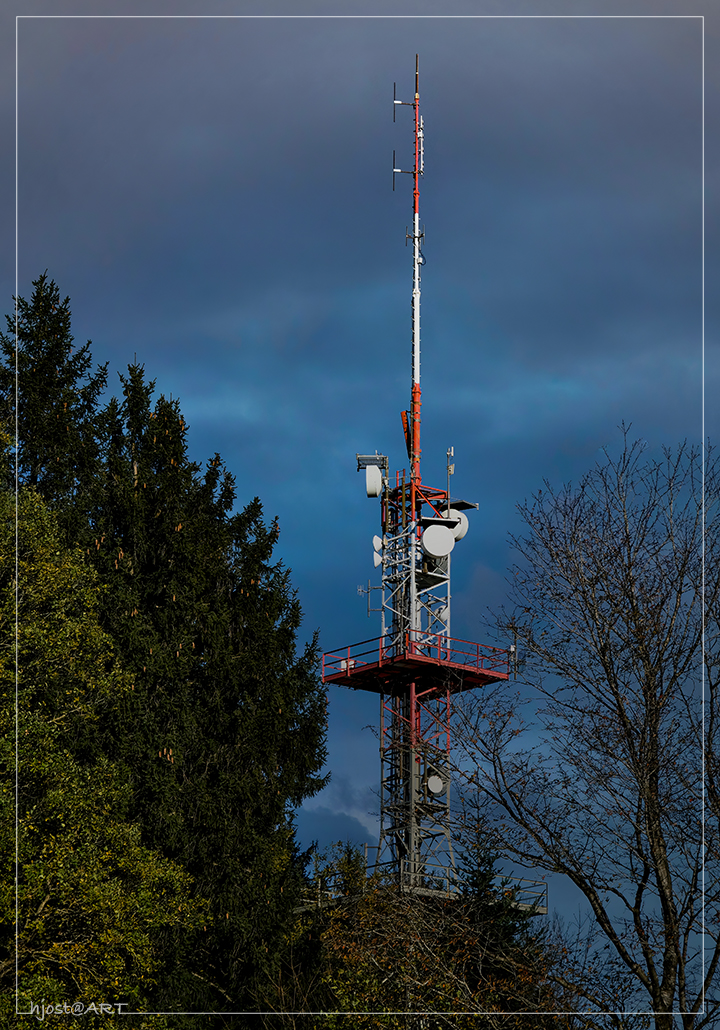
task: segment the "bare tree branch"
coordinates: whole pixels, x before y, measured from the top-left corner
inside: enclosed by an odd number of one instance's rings
[[[524,662],[525,696],[512,699],[499,687],[494,694],[464,694],[456,737],[463,747],[458,769],[466,778],[464,819],[490,818],[500,849],[525,865],[567,875],[584,894],[593,916],[592,960],[615,971],[605,986],[587,973],[592,961],[574,962],[588,980],[577,989],[604,1011],[650,1011],[656,1030],[699,1030],[718,1017],[717,977],[720,960],[719,793],[717,753],[720,581],[717,462],[707,450],[704,499],[701,454],[684,444],[658,461],[645,456],[640,443],[630,444],[623,426],[625,445],[618,459],[605,455],[577,487],[546,488],[519,508],[527,535],[512,540],[518,560],[511,575],[511,607],[496,620],[502,632],[516,639]]]

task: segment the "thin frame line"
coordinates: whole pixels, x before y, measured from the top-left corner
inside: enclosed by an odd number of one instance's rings
[[[705,14],[15,14],[16,19],[119,19],[168,21],[180,18],[189,20],[232,19],[269,19],[334,20],[334,21],[364,19],[386,20],[413,19],[414,21],[432,19],[454,20],[463,19],[490,19],[506,21],[537,21],[551,19],[572,19],[577,22],[586,19],[643,19],[657,21],[661,19],[686,19],[697,18],[705,21]]]
[[[705,433],[705,44],[703,15],[702,22],[701,53],[701,280],[701,431],[702,435],[701,452],[702,459],[701,476],[702,535],[701,554],[701,765],[702,772],[701,793],[701,851],[702,857],[701,880],[701,979],[700,988],[701,1006],[698,1014],[707,1015],[705,986],[706,968],[706,896],[705,883],[706,861],[705,826],[706,781],[705,664],[705,573],[706,540],[705,536],[706,516],[705,493],[706,450]]]
[[[15,1009],[18,1013],[19,982],[19,768],[19,547],[18,521],[19,477],[19,414],[18,399],[19,391],[18,344],[19,248],[19,124],[18,109],[19,87],[19,25],[16,17],[15,46],[15,279],[14,314],[15,336],[15,465],[14,472],[15,494],[15,655]]]
[[[701,490],[702,522],[701,566],[701,640],[702,662],[701,721],[702,731],[701,750],[702,784],[701,788],[700,843],[702,858],[701,881],[701,944],[702,966],[705,972],[705,625],[705,14],[15,14],[15,287],[14,310],[15,338],[15,741],[15,1015],[30,1015],[18,1010],[19,980],[19,955],[18,938],[19,916],[19,716],[18,707],[19,675],[19,565],[18,540],[19,456],[20,452],[18,394],[19,200],[19,24],[21,20],[98,20],[133,21],[286,20],[324,21],[359,20],[391,21],[408,20],[567,21],[612,20],[699,20],[701,25],[701,170],[700,322],[701,326],[700,361],[701,388],[700,397],[700,418],[702,439]],[[124,1015],[157,1016],[334,1016],[406,1016],[408,1012],[262,1012],[257,1010],[248,1012],[128,1012]],[[684,1011],[654,1012],[649,1010],[612,1012],[599,1009],[583,1009],[587,1014],[631,1016],[684,1015]],[[517,1015],[517,1012],[412,1012],[418,1016],[448,1015],[452,1016]],[[700,986],[701,1006],[698,1014],[706,1015],[705,973]],[[569,1016],[571,1012],[528,1012],[524,1016]]]

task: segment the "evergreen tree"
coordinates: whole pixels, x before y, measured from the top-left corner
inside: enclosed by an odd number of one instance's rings
[[[18,425],[18,478],[20,484],[36,487],[60,517],[61,529],[69,540],[86,512],[85,496],[99,470],[99,454],[96,431],[98,401],[107,384],[107,364],[91,373],[90,341],[77,350],[73,346],[69,297],[61,301],[58,286],[44,274],[34,281],[31,302],[16,298],[17,319],[7,316],[8,335],[0,333],[0,350],[5,360],[0,366],[0,419],[9,430]]]
[[[539,1028],[560,1025],[550,1016],[539,1013],[566,1008],[566,1004],[549,985],[548,974],[553,964],[553,955],[544,924],[539,924],[535,911],[521,906],[511,879],[500,878],[497,868],[499,857],[482,845],[464,853],[460,871],[461,893],[455,915],[459,946],[456,959],[462,966],[462,976],[472,995],[480,996],[486,1008],[517,1012],[538,1010],[534,1025]]]
[[[18,505],[18,665],[17,718],[18,745],[17,848],[19,861],[17,946],[19,1009],[28,1012],[33,1005],[120,1004],[142,1012],[161,966],[153,952],[153,938],[161,928],[207,924],[206,906],[190,897],[190,877],[180,866],[141,844],[139,827],[129,819],[130,791],[125,769],[106,755],[99,727],[115,706],[134,690],[130,677],[120,668],[109,637],[99,628],[98,611],[102,589],[93,570],[78,551],[62,547],[56,521],[35,491],[22,489]],[[11,494],[0,492],[0,847],[3,869],[0,899],[0,1010],[3,1026],[15,1025],[15,731],[15,505]],[[167,1025],[163,1019],[144,1021],[147,1027]]]
[[[317,675],[317,641],[295,652],[301,610],[286,569],[273,556],[279,530],[276,522],[267,525],[258,499],[234,515],[235,483],[217,454],[203,470],[187,458],[187,428],[177,402],[154,397],[154,382],[146,382],[142,366],[131,366],[122,381],[122,397],[99,410],[105,368],[90,376],[90,345],[72,354],[68,305],[42,275],[29,305],[18,301],[21,318],[17,338],[20,408],[20,480],[34,484],[61,515],[69,538],[79,542],[107,588],[99,617],[134,685],[100,721],[99,731],[107,757],[126,768],[131,795],[129,814],[140,826],[142,845],[181,865],[195,879],[194,897],[209,900],[209,916],[202,930],[193,926],[157,928],[152,946],[160,967],[152,1003],[157,1009],[206,1012],[251,1009],[261,985],[278,966],[302,880],[294,838],[293,809],[323,786],[326,699]],[[6,411],[11,410],[15,339],[2,338],[6,363],[0,374],[0,392]],[[218,1017],[218,1027],[238,1022]]]
[[[132,365],[123,381],[123,402],[110,404],[105,415],[105,479],[100,481],[96,521],[88,548],[109,587],[105,624],[135,675],[136,689],[118,724],[110,728],[109,740],[132,771],[134,794],[146,841],[182,863],[195,879],[199,895],[210,898],[214,928],[202,933],[172,934],[159,943],[167,959],[165,987],[156,1002],[164,1008],[207,1011],[251,1007],[253,982],[269,974],[277,963],[299,886],[290,811],[325,783],[318,775],[324,759],[325,699],[316,674],[317,646],[314,640],[298,658],[294,647],[302,613],[285,569],[271,558],[278,535],[277,523],[266,528],[258,499],[233,516],[234,482],[216,454],[203,473],[187,457],[187,429],[178,404],[162,397],[152,406],[154,383],[146,383],[142,368]]]

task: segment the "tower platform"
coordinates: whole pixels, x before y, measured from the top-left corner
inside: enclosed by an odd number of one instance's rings
[[[386,695],[397,693],[410,681],[415,682],[422,692],[436,689],[455,693],[509,679],[510,672],[510,655],[507,650],[448,637],[443,634],[418,634],[416,640],[408,633],[400,646],[388,637],[372,638],[322,656],[322,677],[324,682]]]

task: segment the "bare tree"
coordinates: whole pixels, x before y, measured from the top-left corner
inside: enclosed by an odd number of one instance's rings
[[[593,917],[585,956],[569,947],[566,986],[576,988],[588,1012],[626,1012],[651,1012],[656,1030],[696,1030],[713,1024],[719,1013],[720,897],[718,832],[720,772],[717,762],[719,549],[718,544],[718,474],[711,452],[707,451],[704,504],[701,453],[684,445],[659,461],[646,458],[642,443],[629,444],[624,426],[625,447],[618,459],[605,455],[577,487],[547,488],[519,508],[528,535],[512,539],[519,560],[512,570],[510,604],[496,621],[507,639],[516,638],[526,685],[514,699],[506,687],[491,694],[467,696],[458,718],[468,819],[474,802],[483,821],[490,820],[502,851],[527,866],[567,875],[586,897]]]

